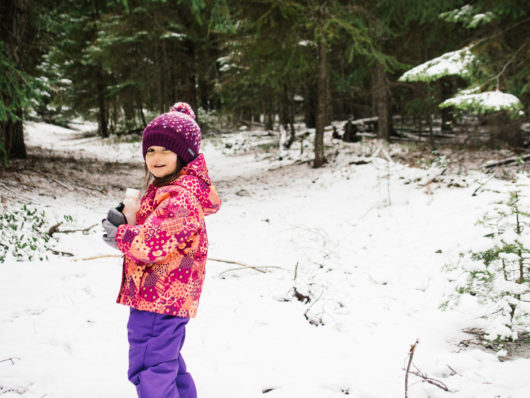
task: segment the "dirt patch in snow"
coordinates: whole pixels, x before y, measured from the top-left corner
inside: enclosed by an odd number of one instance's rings
[[[138,186],[139,181],[142,181],[144,176],[142,168],[137,164],[128,163],[108,162],[82,157],[78,157],[71,153],[61,152],[35,147],[28,147],[28,159],[14,159],[9,162],[9,168],[3,169],[0,174],[0,182],[2,203],[24,199],[32,204],[36,195],[56,199],[66,192],[70,192],[93,197],[101,197],[112,195],[119,197],[126,188]]]

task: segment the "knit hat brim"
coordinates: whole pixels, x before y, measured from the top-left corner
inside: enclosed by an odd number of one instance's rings
[[[145,159],[148,148],[152,146],[160,146],[170,150],[177,154],[177,156],[187,164],[196,158],[198,154],[195,153],[187,144],[185,138],[178,134],[176,134],[170,130],[161,126],[150,127],[149,132],[145,131],[142,145],[143,157]]]

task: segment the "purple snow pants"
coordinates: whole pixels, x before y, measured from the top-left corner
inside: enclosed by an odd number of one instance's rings
[[[180,351],[185,339],[185,327],[189,319],[137,310],[131,308],[127,327],[129,344],[129,363],[128,378],[136,386],[138,398],[197,398],[195,385],[191,375],[186,370],[186,366]]]

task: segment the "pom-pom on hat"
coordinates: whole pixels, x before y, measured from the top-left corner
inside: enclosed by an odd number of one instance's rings
[[[143,131],[142,140],[142,148],[144,160],[148,148],[152,146],[162,146],[176,153],[178,157],[187,164],[196,158],[199,152],[201,139],[201,132],[199,127],[195,120],[195,114],[189,104],[182,102],[177,102],[171,107],[170,111],[157,117],[149,123]]]

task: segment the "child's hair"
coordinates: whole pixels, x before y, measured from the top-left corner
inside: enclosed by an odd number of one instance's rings
[[[159,187],[168,185],[172,183],[179,176],[180,172],[185,165],[184,161],[179,157],[177,155],[177,166],[175,172],[163,177],[158,178],[152,175],[149,171],[145,162],[144,161],[144,165],[145,175],[144,180],[145,190],[152,182],[155,187]]]

